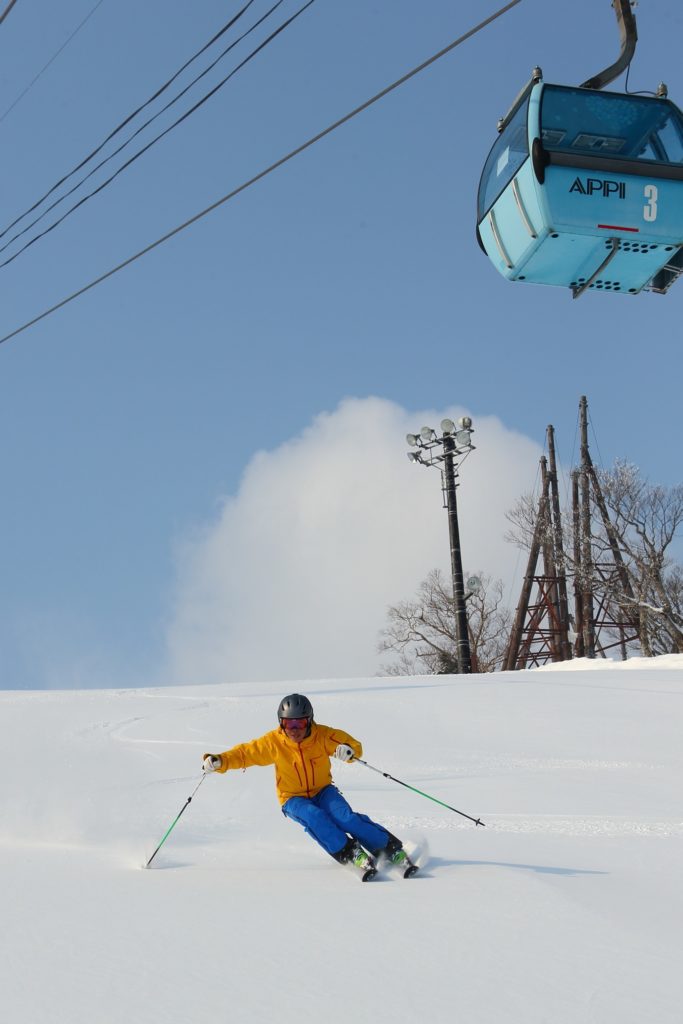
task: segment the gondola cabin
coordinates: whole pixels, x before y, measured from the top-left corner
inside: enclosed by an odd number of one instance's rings
[[[683,113],[663,95],[645,96],[546,84],[538,70],[499,127],[500,133],[486,161],[479,186],[477,225],[478,241],[500,273],[510,280],[569,287],[576,298],[588,289],[634,294],[646,289],[664,294],[683,271]]]

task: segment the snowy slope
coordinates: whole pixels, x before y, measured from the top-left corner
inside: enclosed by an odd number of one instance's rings
[[[683,888],[681,884],[683,657],[611,665],[603,664],[478,677],[397,678],[133,691],[1,692],[2,807],[0,857],[3,884],[0,988],[4,1024],[191,1024],[208,1021],[349,1024],[451,1024],[678,1024],[683,1003]],[[407,882],[393,876],[364,885],[334,862],[278,810],[270,767],[206,779],[148,872],[140,869],[200,779],[200,754],[252,738],[272,727],[279,698],[297,688],[312,697],[318,721],[343,727],[363,741],[367,761],[486,822],[484,829],[358,765],[336,765],[335,778],[351,802],[407,839],[427,841],[431,855],[420,876]]]

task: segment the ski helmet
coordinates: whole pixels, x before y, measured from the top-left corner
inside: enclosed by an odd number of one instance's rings
[[[290,694],[281,700],[278,710],[278,719],[281,723],[283,719],[300,718],[304,718],[313,719],[313,709],[311,703],[307,697],[299,694]]]

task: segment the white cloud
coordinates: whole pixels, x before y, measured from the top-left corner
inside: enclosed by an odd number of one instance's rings
[[[321,414],[300,435],[272,451],[256,453],[248,465],[237,494],[224,501],[218,520],[184,545],[180,556],[174,617],[167,635],[171,675],[175,682],[215,682],[236,680],[301,679],[366,675],[376,672],[381,660],[375,649],[388,604],[411,597],[420,581],[434,566],[450,572],[447,515],[442,507],[439,472],[412,465],[406,457],[405,434],[427,424],[437,426],[444,416],[474,415],[476,449],[461,466],[458,505],[464,572],[482,570],[509,583],[512,604],[517,599],[518,580],[512,581],[519,560],[516,550],[502,540],[507,525],[503,514],[533,482],[541,449],[533,441],[504,427],[499,420],[456,407],[437,411],[409,412],[384,399],[345,399],[334,412]]]

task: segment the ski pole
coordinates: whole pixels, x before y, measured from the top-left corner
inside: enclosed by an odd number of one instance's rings
[[[180,811],[164,835],[154,852],[146,863],[145,868],[148,868],[156,855],[157,854],[191,801],[206,777],[206,773],[202,772],[202,777],[192,793],[188,798]]]
[[[362,764],[366,767],[401,785],[438,804],[445,807],[485,828],[485,823],[479,819],[470,816],[464,813],[436,798],[420,790],[369,764],[361,758],[355,757],[354,760]]]

